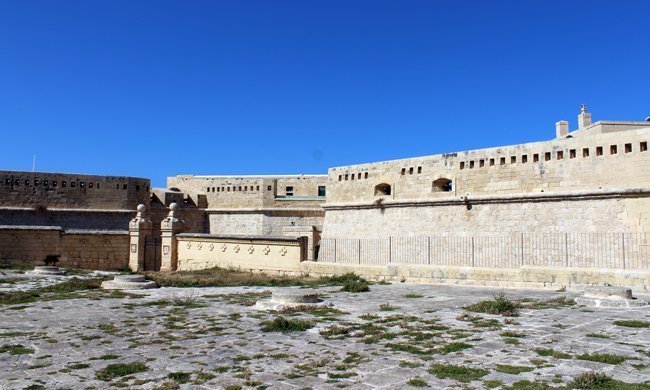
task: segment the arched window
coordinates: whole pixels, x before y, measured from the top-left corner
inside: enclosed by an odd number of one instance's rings
[[[453,185],[452,180],[445,178],[440,178],[432,182],[432,192],[451,192],[453,189]]]
[[[391,195],[391,187],[389,184],[383,183],[375,186],[375,196],[382,196]]]

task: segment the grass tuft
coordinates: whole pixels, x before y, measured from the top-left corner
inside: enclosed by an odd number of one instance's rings
[[[456,380],[460,382],[468,382],[479,379],[489,373],[488,370],[458,365],[448,364],[433,364],[428,371],[431,374],[441,379],[445,379],[448,378]]]
[[[649,328],[650,326],[650,322],[635,320],[620,320],[618,321],[614,321],[614,325],[625,327],[640,328]]]
[[[504,316],[518,316],[518,310],[521,305],[519,302],[511,300],[506,297],[504,292],[500,292],[491,300],[485,300],[465,307],[464,309],[474,312],[503,315]]]
[[[128,363],[123,363],[111,364],[104,368],[96,372],[96,378],[100,380],[109,381],[117,377],[119,377],[133,374],[147,371],[148,369],[147,365],[143,363],[139,362],[132,362]]]
[[[280,316],[271,321],[266,321],[262,322],[263,327],[260,329],[264,332],[284,332],[282,333],[291,332],[304,331],[313,327],[314,325],[312,322],[304,320],[296,319],[288,319],[284,317]]]

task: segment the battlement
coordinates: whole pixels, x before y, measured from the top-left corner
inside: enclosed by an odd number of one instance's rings
[[[13,207],[20,208],[51,208],[74,209],[127,210],[134,210],[139,203],[149,204],[150,179],[128,177],[38,172],[8,171],[0,171],[0,206],[7,208]]]
[[[277,203],[281,200],[286,200],[311,206],[314,201],[324,202],[327,182],[327,175],[276,175],[232,176],[207,176],[180,175],[173,177],[169,177],[167,183],[168,189],[189,193],[205,194],[207,201],[207,208],[262,208],[285,207],[288,202]]]

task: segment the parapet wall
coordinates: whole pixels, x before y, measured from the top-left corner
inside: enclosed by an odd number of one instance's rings
[[[129,238],[128,231],[108,231],[64,230],[59,227],[51,226],[42,227],[32,226],[0,226],[0,261],[20,263],[29,263],[42,266],[44,258],[48,255],[60,255],[60,261],[57,265],[67,267],[107,270],[116,270],[123,269],[128,266],[129,250]]]
[[[329,170],[327,205],[364,202],[371,203],[380,198],[389,201],[412,199],[444,199],[467,195],[474,196],[622,188],[650,187],[650,152],[647,147],[650,136],[650,127],[634,130],[597,134],[548,141],[390,161],[333,168]],[[382,184],[387,185],[386,189],[378,188]]]
[[[138,204],[149,204],[150,180],[140,178],[88,175],[34,172],[0,171],[0,206],[4,208],[13,207],[44,209],[90,209],[113,210],[135,210]]]
[[[300,262],[307,259],[307,240],[304,236],[299,238],[256,236],[224,236],[201,234],[177,234],[178,271],[204,269],[211,268],[216,266],[238,268],[248,270],[263,270],[296,272],[300,270]]]

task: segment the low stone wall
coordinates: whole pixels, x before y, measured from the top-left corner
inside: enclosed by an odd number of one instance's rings
[[[128,266],[129,251],[129,236],[127,231],[64,230],[60,227],[54,226],[0,226],[0,262],[29,263],[37,265],[43,265],[43,259],[48,255],[60,255],[60,261],[57,265],[78,268],[110,270],[122,269]]]
[[[299,272],[301,262],[307,258],[307,237],[296,238],[255,236],[222,236],[216,235],[183,233],[176,235],[178,262],[177,270],[182,271],[212,268],[216,266],[238,268],[248,270],[259,270]]]
[[[306,261],[299,264],[301,273],[313,276],[323,276],[338,275],[352,272],[371,280],[388,280],[427,283],[459,284],[468,285],[521,288],[528,287],[541,287],[558,289],[563,287],[572,288],[581,288],[591,285],[604,285],[625,286],[637,292],[647,293],[650,289],[650,270],[624,270],[618,269],[533,267],[525,266],[517,268],[491,268],[406,264],[372,265],[346,264]]]

